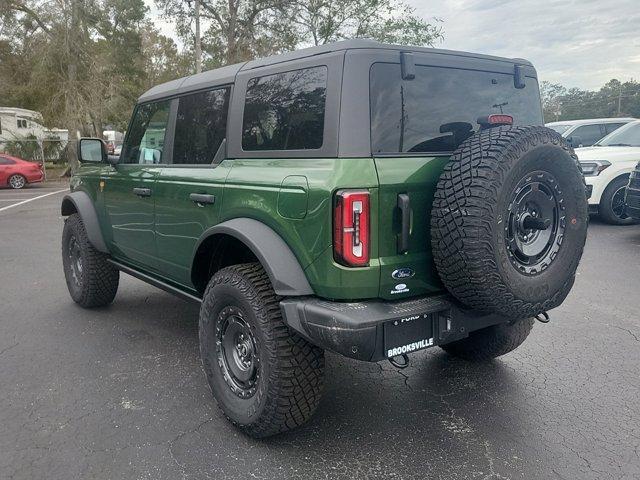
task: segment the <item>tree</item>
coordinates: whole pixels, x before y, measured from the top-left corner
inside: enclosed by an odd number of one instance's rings
[[[435,18],[433,25],[417,15],[412,7],[398,0],[296,0],[293,5],[292,21],[299,27],[299,42],[305,44],[311,40],[315,46],[343,39],[368,37],[383,42],[409,45],[432,46],[443,39],[441,20]]]
[[[73,163],[75,132],[99,137],[107,124],[123,130],[130,116],[131,109],[140,94],[154,84],[181,76],[190,71],[189,65],[184,63],[173,42],[159,34],[146,20],[147,9],[142,0],[5,0],[0,5],[0,60],[4,66],[0,73],[0,95],[5,105],[12,105],[42,111],[46,125],[67,127],[71,144],[67,150]]]
[[[430,23],[416,14],[414,9],[400,0],[200,0],[200,15],[209,25],[203,36],[202,48],[209,68],[291,50],[299,46],[318,45],[349,38],[367,37],[390,43],[432,46],[443,39],[441,21],[437,19]],[[175,21],[178,33],[188,45],[195,45],[192,27],[195,14],[193,7],[183,0],[156,0],[156,4],[164,13],[166,17]]]
[[[209,68],[226,64],[230,64],[291,49],[295,46],[296,39],[295,32],[286,15],[290,5],[290,0],[200,0],[200,16],[208,25],[203,35],[202,50],[207,57],[205,62]],[[190,45],[195,44],[191,27],[194,19],[193,7],[183,0],[156,0],[156,4],[164,13],[166,17],[174,20],[178,34]]]
[[[541,99],[545,121],[551,121],[558,120],[561,113],[561,99],[567,92],[566,88],[559,84],[555,84],[548,81],[542,81],[540,85],[540,91]]]
[[[640,116],[640,84],[633,80],[622,82],[613,78],[597,91],[584,90],[577,88],[568,89],[564,86],[543,81],[540,86],[543,108],[546,121],[607,117],[623,117],[627,116],[636,117]]]

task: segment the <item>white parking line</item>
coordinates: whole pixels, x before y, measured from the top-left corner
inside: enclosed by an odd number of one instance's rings
[[[36,197],[21,201],[12,205],[7,206],[0,208],[0,212],[1,212],[8,209],[19,206],[29,202],[43,198],[48,196],[64,192],[69,190],[67,189],[61,189],[63,190],[59,190],[47,193]]]

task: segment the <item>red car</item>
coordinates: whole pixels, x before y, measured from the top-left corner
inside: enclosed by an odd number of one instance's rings
[[[43,166],[39,163],[31,162],[15,157],[4,154],[0,154],[0,186],[8,186],[14,189],[18,189],[22,188],[29,183],[43,182],[44,178]]]

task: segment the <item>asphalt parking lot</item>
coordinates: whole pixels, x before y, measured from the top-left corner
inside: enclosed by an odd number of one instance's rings
[[[58,209],[62,194],[55,194],[1,211],[24,198],[61,189],[56,186],[0,192],[0,273],[0,479],[140,479],[305,478],[562,479],[640,479],[640,226],[612,227],[593,221],[574,290],[563,306],[552,312],[549,325],[537,324],[527,342],[517,351],[490,363],[472,364],[450,358],[438,348],[414,354],[410,368],[399,371],[388,363],[365,364],[328,354],[325,397],[314,419],[300,430],[262,441],[249,439],[229,425],[216,408],[200,367],[197,336],[197,307],[124,275],[114,305],[89,312],[76,306],[68,295],[62,273],[59,249],[62,224]]]

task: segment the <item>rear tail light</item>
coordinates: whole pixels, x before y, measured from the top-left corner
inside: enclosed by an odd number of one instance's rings
[[[336,193],[336,201],[334,211],[334,259],[343,265],[356,267],[368,265],[370,256],[369,250],[370,246],[370,197],[368,191],[358,190],[341,190]]]

